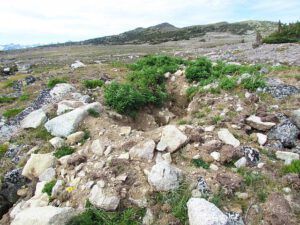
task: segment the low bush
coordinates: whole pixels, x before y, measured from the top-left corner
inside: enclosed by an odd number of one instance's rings
[[[23,111],[23,108],[12,108],[14,109],[9,109],[4,112],[3,111],[3,116],[9,119],[10,118],[14,117],[19,114],[19,113]]]
[[[42,193],[46,193],[50,198],[51,196],[53,187],[55,186],[56,182],[56,180],[52,180],[54,181],[51,181],[45,184],[42,190]]]
[[[98,87],[102,87],[104,85],[104,81],[100,80],[84,80],[83,83],[86,88],[93,89]]]
[[[60,158],[64,156],[69,155],[75,152],[76,151],[72,148],[67,146],[64,146],[60,148],[55,151],[54,155],[56,158]]]
[[[53,78],[49,80],[47,84],[48,88],[53,88],[56,84],[63,83],[67,83],[66,79],[62,78]]]
[[[289,43],[297,42],[300,42],[300,22],[292,23],[288,24],[282,24],[279,22],[278,26],[278,30],[270,35],[263,39],[263,42],[269,44]]]
[[[200,82],[204,80],[207,80],[212,77],[213,68],[210,60],[204,57],[200,57],[202,58],[199,58],[195,61],[190,63],[186,69],[185,74],[186,72],[186,77],[189,82],[194,82],[192,81]]]
[[[233,78],[225,76],[223,77],[219,80],[219,86],[221,89],[228,90],[234,89],[237,85],[237,81],[236,78]]]
[[[250,77],[246,78],[242,80],[242,87],[250,91],[254,91],[258,89],[256,88],[262,88],[266,86],[266,85],[265,81],[261,75],[253,75]]]

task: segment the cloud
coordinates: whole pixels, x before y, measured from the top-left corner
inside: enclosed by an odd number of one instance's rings
[[[169,22],[179,27],[198,24],[202,24],[223,21],[237,21],[243,19],[259,19],[278,20],[277,16],[284,21],[296,20],[298,16],[297,9],[299,6],[298,0],[285,1],[281,0],[266,0],[262,1],[254,0],[250,1],[242,0],[84,0],[25,0],[0,0],[0,44],[12,42],[21,43],[44,43],[73,40],[79,40],[113,34],[120,33],[138,27],[145,27],[157,24],[163,22]]]

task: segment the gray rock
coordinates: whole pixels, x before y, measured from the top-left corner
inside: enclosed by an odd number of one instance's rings
[[[155,146],[155,142],[152,140],[148,140],[141,142],[131,148],[129,151],[130,158],[135,159],[139,159],[152,160],[154,152]]]
[[[244,154],[244,156],[245,156],[248,163],[254,165],[255,165],[259,162],[260,158],[260,156],[259,151],[251,147],[245,146],[241,148],[241,150]]]
[[[164,161],[159,162],[153,166],[148,176],[148,182],[158,191],[167,191],[172,190],[178,188],[182,177],[182,173],[181,170],[175,167]]]
[[[218,136],[220,140],[224,142],[225,144],[232,145],[234,147],[238,147],[240,145],[240,141],[235,138],[229,131],[228,129],[220,129],[219,133],[218,131]]]
[[[291,118],[295,125],[300,129],[300,109],[292,111],[292,113]]]
[[[300,89],[294,86],[285,84],[277,84],[275,85],[271,85],[266,87],[262,90],[263,92],[271,94],[274,98],[281,99],[285,98],[292,95],[298,94],[300,93]]]
[[[46,122],[47,118],[47,117],[43,109],[38,109],[40,110],[36,110],[27,115],[20,123],[20,124],[23,129],[30,128],[36,128],[38,127],[45,122]]]
[[[275,153],[277,158],[285,161],[286,166],[287,165],[292,164],[290,163],[294,160],[299,160],[299,154],[291,152],[283,151],[276,151],[276,153]]]
[[[116,210],[119,204],[120,200],[121,199],[117,196],[113,194],[107,194],[104,189],[104,188],[97,184],[92,189],[89,198],[89,200],[95,207],[110,211],[112,211]]]
[[[228,225],[244,225],[244,222],[241,215],[239,213],[233,212],[226,212],[225,214],[228,218]]]
[[[254,116],[256,115],[252,115],[246,119],[246,123],[252,127],[258,130],[262,131],[266,131],[272,128],[272,127],[276,125],[275,123],[271,122],[263,122],[260,117]]]
[[[227,216],[222,212],[213,204],[202,198],[191,198],[187,203],[189,222],[190,225],[228,225],[229,220]]]
[[[72,85],[65,83],[59,83],[61,84],[56,84],[50,91],[50,95],[53,99],[57,100],[57,101],[62,99],[68,94],[74,91],[75,91],[75,89]]]

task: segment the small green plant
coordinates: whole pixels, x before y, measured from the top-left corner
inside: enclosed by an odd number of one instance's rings
[[[209,167],[210,165],[201,159],[192,159],[192,161],[191,161],[194,166],[197,167],[201,167],[205,169],[209,169]]]
[[[186,69],[185,74],[186,72],[186,77],[189,82],[191,82],[195,81],[199,82],[203,80],[206,80],[212,77],[212,64],[210,60],[204,57],[200,57],[202,58],[199,58],[195,61],[190,63]]]
[[[5,154],[7,151],[9,147],[8,144],[0,144],[0,158],[2,158]]]
[[[55,186],[56,182],[56,180],[52,180],[54,181],[51,181],[45,184],[42,190],[42,193],[46,193],[50,198],[51,196],[53,187]]]
[[[49,80],[47,84],[48,88],[53,88],[56,84],[63,83],[67,83],[66,79],[62,78],[53,78]]]
[[[21,101],[25,101],[29,100],[30,95],[28,94],[24,94],[20,96],[19,99]]]
[[[289,165],[285,165],[282,169],[283,173],[285,174],[289,173],[293,173],[300,174],[300,160],[293,160],[291,164]]]
[[[96,110],[92,108],[90,109],[88,109],[88,111],[89,115],[96,118],[100,116],[100,113]]]
[[[189,87],[186,91],[186,94],[189,100],[190,98],[190,100],[195,96],[199,89],[197,86],[193,86]]]
[[[0,96],[0,101],[1,105],[3,103],[11,103],[15,101],[16,99],[17,98],[13,97]]]
[[[183,125],[188,123],[188,121],[183,119],[180,120],[176,123],[179,125]]]
[[[216,194],[215,192],[212,197],[208,200],[219,208],[221,208],[223,203],[223,201],[225,197],[225,195],[223,189],[219,190]]]
[[[64,146],[56,150],[56,153],[55,151],[54,155],[56,158],[60,158],[67,155],[73,154],[75,151],[73,148],[66,146]]]
[[[104,85],[104,81],[100,80],[84,80],[83,83],[85,87],[90,89],[94,89],[98,87],[102,87]]]
[[[217,115],[212,118],[212,123],[216,125],[220,123],[221,121],[222,123],[223,117],[219,115]]]
[[[9,109],[4,112],[3,111],[3,116],[9,119],[10,118],[14,117],[19,114],[19,113],[23,111],[23,108],[12,108],[14,109]]]
[[[221,89],[228,90],[234,89],[237,85],[236,80],[235,78],[232,78],[225,76],[224,77],[220,79],[219,84],[219,86]]]
[[[244,88],[250,91],[256,91],[258,87],[259,88],[262,88],[266,86],[266,84],[262,76],[260,75],[253,75],[253,76],[246,78],[242,80],[242,84],[243,88]]]

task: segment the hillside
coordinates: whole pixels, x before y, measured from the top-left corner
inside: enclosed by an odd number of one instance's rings
[[[243,35],[253,31],[258,30],[263,33],[267,33],[268,34],[274,31],[277,27],[277,23],[273,22],[265,21],[253,21],[249,20],[251,21],[246,21],[233,23],[223,22],[205,25],[198,25],[180,28],[178,28],[168,23],[164,23],[153,26],[146,28],[139,28],[116,35],[95,38],[79,42],[70,42],[57,45],[78,45],[87,44],[100,45],[98,44],[107,45],[132,44],[142,44],[146,43],[155,44],[170,41],[187,40],[193,38],[202,36],[209,32],[227,32],[238,35]]]

